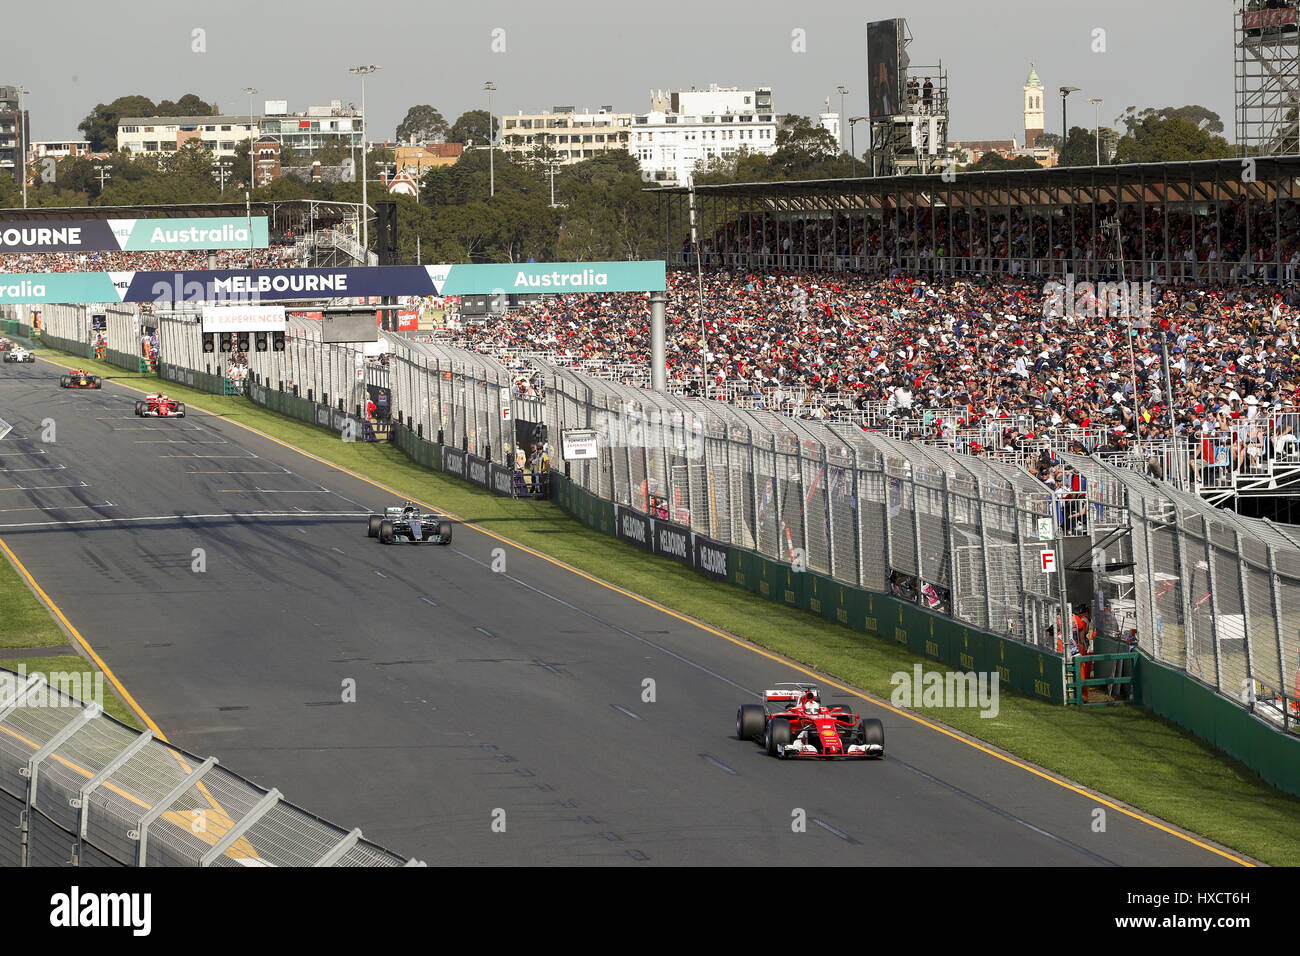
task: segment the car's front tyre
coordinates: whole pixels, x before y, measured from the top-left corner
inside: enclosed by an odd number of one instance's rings
[[[784,754],[782,749],[790,744],[793,738],[789,719],[777,717],[767,722],[766,737],[766,744],[769,755],[783,758]]]

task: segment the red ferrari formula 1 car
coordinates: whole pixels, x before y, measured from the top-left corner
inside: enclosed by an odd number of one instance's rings
[[[746,704],[740,706],[736,720],[738,738],[762,741],[769,754],[781,758],[882,758],[884,754],[883,724],[877,719],[862,718],[841,706],[828,707],[821,705],[818,689],[809,683],[779,684],[764,692],[764,705]]]
[[[98,389],[102,387],[101,379],[97,376],[92,375],[83,370],[73,370],[60,377],[60,388],[81,388]]]
[[[169,398],[162,394],[149,395],[135,403],[135,415],[143,417],[185,417],[186,411],[184,403]]]

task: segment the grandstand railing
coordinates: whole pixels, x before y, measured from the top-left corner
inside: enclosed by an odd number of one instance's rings
[[[702,253],[699,264],[705,269],[849,272],[883,276],[896,271],[921,276],[994,275],[1064,279],[1071,276],[1078,282],[1117,279],[1119,271],[1116,261],[1106,259],[1054,258],[1039,256],[911,255],[899,253],[858,255],[826,252],[794,251],[786,253],[738,252]],[[1180,258],[1149,258],[1127,266],[1129,281],[1150,281],[1174,286],[1191,283],[1225,285],[1266,281],[1291,284],[1300,281],[1300,263],[1284,260],[1248,261],[1196,261]],[[696,259],[694,252],[669,251],[665,258],[670,269],[695,269]]]

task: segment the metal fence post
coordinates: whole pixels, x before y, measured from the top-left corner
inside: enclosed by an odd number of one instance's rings
[[[90,796],[114,773],[154,739],[153,730],[145,730],[126,747],[112,758],[91,780],[81,787],[76,798],[70,800],[71,806],[79,810],[79,824],[76,844],[74,850],[74,864],[79,866],[84,858],[84,848],[88,825]]]
[[[1277,569],[1275,552],[1273,546],[1267,545],[1267,555],[1272,608],[1276,624],[1277,651],[1279,659],[1279,676],[1284,684],[1286,679],[1285,667],[1284,640],[1282,631],[1283,611],[1282,607],[1280,575]],[[1291,718],[1286,699],[1286,686],[1278,689],[1283,696],[1282,707],[1284,717],[1283,726],[1285,731]]]
[[[992,633],[994,619],[992,607],[993,594],[988,545],[988,532],[985,505],[984,486],[982,479],[976,478],[974,488],[978,505],[979,522],[978,524],[983,573],[985,613],[984,626]]]
[[[273,788],[249,810],[247,814],[233,825],[226,832],[200,860],[199,867],[208,867],[219,858],[252,826],[275,807],[280,802],[282,795],[278,789]]]
[[[829,459],[829,450],[827,445],[824,441],[821,445],[823,477],[822,486],[823,509],[826,527],[827,565],[828,574],[832,579],[836,578],[837,568],[835,549],[835,523],[832,511],[830,492],[830,479],[831,467]]]
[[[1245,702],[1249,711],[1253,713],[1255,704],[1255,669],[1253,665],[1252,646],[1252,628],[1248,588],[1246,563],[1242,547],[1241,531],[1234,529],[1234,539],[1237,553],[1238,577],[1242,601],[1243,627],[1243,640],[1246,662],[1248,700]],[[1279,658],[1279,677],[1281,674],[1281,662]]]
[[[849,450],[852,456],[851,477],[851,505],[853,526],[855,573],[854,583],[858,586],[863,586],[863,555],[862,532],[863,510],[860,492],[861,485],[860,476],[860,459],[858,451],[855,447]]]
[[[945,539],[947,550],[947,566],[948,572],[947,587],[949,598],[949,615],[955,618],[954,596],[956,575],[955,564],[955,538],[952,519],[952,493],[949,483],[949,476],[946,471],[942,473],[943,516]]]
[[[20,821],[20,865],[24,867],[30,866],[29,852],[30,820],[32,810],[37,798],[40,764],[61,745],[78,732],[89,722],[102,714],[102,709],[99,704],[92,702],[77,713],[37,751],[19,771],[21,775],[27,778],[25,802]]]
[[[1160,660],[1162,640],[1163,616],[1158,612],[1154,578],[1156,567],[1153,551],[1147,498],[1143,497],[1141,516],[1144,546],[1147,566],[1145,574],[1151,617],[1153,655]],[[1136,577],[1138,570],[1135,563],[1134,570],[1135,598],[1136,602]],[[1161,626],[1156,627],[1157,616],[1161,621]]]
[[[128,831],[127,838],[137,840],[136,867],[145,867],[147,862],[147,843],[149,826],[166,811],[168,807],[195,785],[219,761],[214,757],[209,757],[169,793],[141,816],[135,830]]]
[[[1214,664],[1214,686],[1222,691],[1221,654],[1218,600],[1215,591],[1215,569],[1212,538],[1208,521],[1203,519],[1202,523],[1207,569],[1207,585],[1211,608],[1210,623],[1213,636]]]
[[[340,860],[350,852],[362,836],[362,831],[358,828],[352,830],[321,856],[312,866],[317,867],[332,867]]]

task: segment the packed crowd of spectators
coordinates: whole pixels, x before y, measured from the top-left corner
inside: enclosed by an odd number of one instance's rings
[[[1300,281],[1300,207],[1295,200],[1249,204],[1243,199],[1200,213],[1170,210],[1159,204],[1116,206],[1114,202],[1073,206],[1073,215],[1048,216],[1041,208],[904,208],[885,216],[859,214],[783,220],[747,214],[722,226],[699,244],[703,268],[740,265],[764,269],[809,266],[838,269],[909,265],[927,273],[1096,274],[1116,271],[1116,240],[1100,224],[1117,215],[1129,277],[1177,281]],[[682,264],[692,265],[696,250],[687,239],[682,248]]]
[[[701,328],[694,272],[670,272],[667,315],[669,386],[690,394],[720,395],[769,408],[794,394],[804,400],[797,414],[824,417],[874,408],[913,425],[910,438],[944,438],[944,431],[1001,422],[989,441],[1009,448],[1049,435],[1122,449],[1137,435],[1144,441],[1168,438],[1173,427],[1190,448],[1204,435],[1240,433],[1229,453],[1242,462],[1251,451],[1248,431],[1273,418],[1279,445],[1300,402],[1300,292],[1263,286],[1197,289],[1156,287],[1135,297],[1098,300],[1088,289],[1006,277],[868,278],[852,274],[714,272],[705,276]],[[530,352],[571,367],[649,362],[649,302],[645,294],[561,295],[517,311],[506,320],[462,329],[456,341],[479,351],[517,358]],[[1164,380],[1163,355],[1168,355],[1172,402]],[[1214,466],[1214,451],[1204,452],[1205,462]]]
[[[295,246],[287,245],[252,250],[244,249],[213,250],[64,252],[56,253],[15,253],[0,255],[0,273],[57,273],[155,271],[195,271],[213,269],[287,268],[303,265]]]

